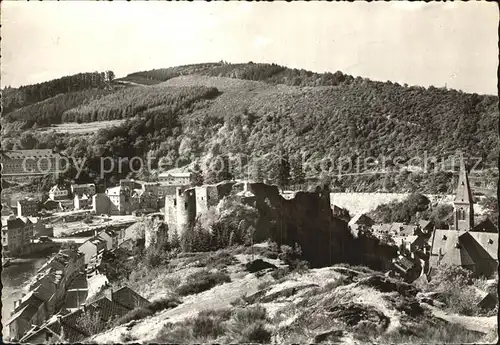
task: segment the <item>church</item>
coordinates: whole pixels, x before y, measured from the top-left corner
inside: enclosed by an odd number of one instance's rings
[[[470,186],[467,172],[462,162],[454,202],[453,229],[434,229],[431,240],[431,251],[429,261],[430,273],[432,269],[441,265],[458,265],[471,270],[478,275],[489,277],[493,275],[497,272],[498,262],[498,232],[482,224],[474,225],[474,201]]]

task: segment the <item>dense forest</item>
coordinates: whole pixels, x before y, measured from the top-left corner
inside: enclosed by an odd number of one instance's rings
[[[55,96],[62,93],[66,93],[94,88],[104,88],[112,82],[115,76],[111,70],[106,72],[102,72],[82,73],[32,85],[24,86],[17,88],[6,87],[2,91],[2,109],[4,114],[19,108],[27,106]]]
[[[450,192],[453,187],[449,159],[459,150],[474,163],[481,159],[480,167],[495,167],[498,159],[498,97],[432,87],[427,88],[356,78],[338,72],[321,74],[269,64],[229,64],[221,62],[139,72],[127,76],[123,81],[144,84],[140,86],[119,86],[120,80],[112,81],[105,72],[98,81],[75,76],[17,89],[8,89],[11,99],[4,108],[2,148],[53,148],[71,155],[96,159],[103,156],[125,157],[153,155],[167,158],[164,168],[207,163],[219,155],[228,156],[232,162],[243,162],[231,173],[236,177],[246,177],[286,185],[301,185],[310,181],[328,184],[332,190],[377,191],[418,191],[428,193]],[[124,120],[121,124],[89,134],[67,136],[53,131],[24,130],[34,124],[40,127],[58,123]],[[423,167],[425,157],[431,157],[429,168],[432,172],[401,170],[399,165]],[[71,89],[61,81],[76,78],[81,81],[78,90]],[[338,177],[339,173],[353,173],[371,171],[375,173]],[[12,94],[26,94],[16,101],[12,101]],[[363,165],[366,158],[372,163]],[[356,162],[362,163],[358,169]]]

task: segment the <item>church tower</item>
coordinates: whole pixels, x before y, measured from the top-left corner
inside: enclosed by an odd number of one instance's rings
[[[454,229],[464,231],[462,230],[468,231],[472,229],[474,224],[473,197],[470,188],[467,172],[462,159],[461,162],[458,184],[455,197],[454,204]]]

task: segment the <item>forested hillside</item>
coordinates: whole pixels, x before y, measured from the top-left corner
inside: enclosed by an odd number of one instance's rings
[[[94,88],[103,88],[114,80],[114,74],[111,70],[106,72],[81,73],[71,76],[67,76],[57,79],[41,83],[15,88],[7,87],[2,90],[2,104],[3,114],[8,113],[16,109],[36,103],[55,96],[62,93],[66,93]]]
[[[144,86],[110,87],[105,90],[98,87],[56,96],[4,114],[3,122],[23,121],[24,126],[34,123],[40,126],[61,122],[87,122],[107,120],[129,119],[118,126],[100,131],[92,135],[74,135],[67,137],[54,133],[31,131],[5,133],[1,146],[23,148],[49,147],[64,150],[69,154],[96,159],[102,156],[144,156],[149,153],[161,157],[168,157],[167,168],[174,167],[176,159],[179,164],[201,163],[219,154],[228,154],[232,160],[245,155],[244,164],[261,156],[260,163],[252,162],[252,169],[235,171],[235,177],[251,176],[258,180],[267,179],[275,182],[283,176],[283,160],[276,159],[276,154],[284,157],[289,170],[283,184],[302,184],[306,177],[320,179],[336,190],[375,190],[445,192],[450,188],[451,174],[444,172],[433,174],[401,172],[394,163],[419,166],[424,163],[414,158],[435,157],[437,166],[460,150],[468,157],[480,158],[484,167],[496,166],[498,155],[498,97],[473,94],[439,88],[408,87],[389,82],[377,82],[345,75],[340,72],[320,74],[268,64],[234,64],[218,63],[193,65],[134,73],[122,80],[137,83],[143,81]],[[348,176],[336,180],[340,165],[343,173],[357,172],[356,164],[367,158],[379,163],[372,170],[394,170],[394,174]]]

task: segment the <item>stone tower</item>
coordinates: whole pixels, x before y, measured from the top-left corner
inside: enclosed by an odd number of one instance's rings
[[[454,204],[454,230],[463,230],[468,231],[472,229],[474,224],[473,197],[470,188],[467,172],[464,165],[463,160],[461,160],[461,164],[458,182]]]

